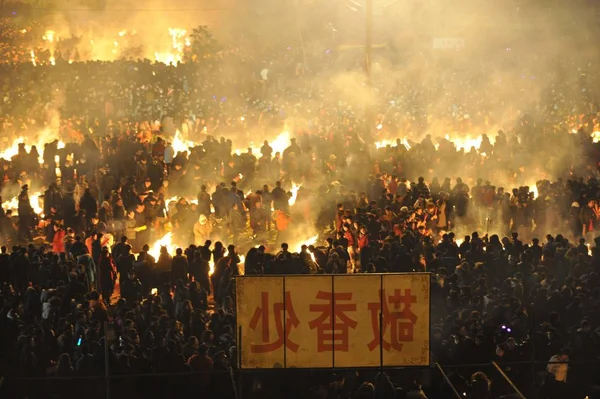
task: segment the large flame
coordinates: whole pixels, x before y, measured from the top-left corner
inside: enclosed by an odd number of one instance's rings
[[[167,233],[161,238],[152,244],[148,253],[153,256],[155,259],[159,259],[161,247],[166,247],[169,254],[173,255],[178,247],[178,246],[173,243],[173,236],[171,232]],[[245,261],[245,255],[239,255],[240,263],[240,273],[243,274]],[[210,260],[209,263],[209,275],[213,274],[215,270],[215,266],[214,261]]]
[[[480,136],[474,138],[470,136],[458,137],[451,138],[449,134],[445,135],[445,139],[450,141],[455,144],[457,150],[461,150],[470,151],[472,148],[479,149],[482,141],[482,137]]]
[[[184,140],[179,130],[177,130],[172,142],[172,146],[175,152],[175,153],[179,152],[190,151],[188,150],[196,145],[197,144],[192,141]]]
[[[55,49],[55,35],[56,37],[55,31],[51,30],[47,30],[42,38],[45,41],[49,42],[49,46],[50,56],[49,61],[51,65],[55,65],[55,59],[54,55]]]
[[[161,247],[166,247],[169,254],[174,254],[177,247],[174,243],[173,245],[172,236],[172,232],[168,232],[161,238],[151,245],[149,252],[155,259],[159,259]]]
[[[532,193],[534,198],[534,199],[538,198],[538,194],[539,195],[536,183],[532,183],[534,184],[526,184],[529,188],[530,193]]]
[[[186,30],[178,28],[169,28],[168,30],[171,37],[171,49],[166,52],[155,52],[154,54],[156,62],[161,62],[167,64],[171,64],[175,65],[178,63],[182,62],[183,58],[184,48],[190,46],[191,44],[189,37],[186,37]]]
[[[319,236],[318,234],[305,240],[297,244],[295,250],[296,252],[300,252],[303,245],[309,246],[312,245],[316,244]]]
[[[34,193],[29,195],[30,203],[35,213],[39,215],[43,213],[43,208],[40,204],[40,198],[43,194],[39,192]],[[18,196],[11,199],[2,203],[3,210],[13,210],[13,215],[17,215],[18,209]]]
[[[54,42],[55,32],[56,31],[51,30],[47,30],[42,38],[44,38],[42,39],[51,43]]]
[[[297,198],[298,192],[301,186],[301,184],[297,184],[293,182],[292,183],[292,187],[290,190],[291,194],[292,194],[288,202],[290,206],[291,206],[295,205]]]
[[[287,131],[283,131],[282,133],[278,135],[275,139],[269,142],[269,144],[272,148],[274,153],[278,153],[276,152],[282,153],[290,144],[291,136],[290,138],[290,133]]]
[[[319,237],[318,233],[317,235],[316,235],[305,240],[297,244],[295,248],[295,252],[301,252],[302,248],[303,245],[310,246],[316,244],[317,241]],[[312,261],[316,263],[315,257],[313,253],[309,251],[310,256]]]
[[[396,140],[381,140],[383,141],[376,142],[375,145],[377,149],[384,148],[388,146],[395,147],[397,146]],[[401,140],[401,144],[408,150],[412,149],[406,138],[402,138]]]
[[[269,141],[269,146],[273,149],[273,153],[278,153],[282,154],[285,149],[290,145],[291,141],[290,133],[285,130],[272,140]],[[260,154],[260,149],[263,143],[249,143],[251,144],[247,147],[252,149],[252,154]],[[235,152],[238,155],[242,154],[247,152],[247,148],[243,149],[236,149]]]
[[[32,146],[35,145],[38,151],[39,155],[38,161],[41,165],[43,162],[43,149],[45,144],[47,143],[48,139],[52,137],[52,133],[48,131],[44,131],[39,135],[39,139],[34,141],[31,145],[25,143],[25,149],[28,153],[30,151]],[[16,155],[18,154],[19,146],[20,144],[33,141],[31,139],[27,139],[23,137],[18,137],[13,141],[9,147],[2,151],[0,151],[0,159],[10,160]],[[59,140],[57,148],[61,149],[65,147],[65,143]]]
[[[473,148],[479,150],[482,140],[482,136],[480,135],[474,137],[469,135],[453,134],[447,134],[443,137],[447,140],[452,142],[456,146],[457,150],[462,150],[469,151]],[[396,139],[388,139],[386,140],[382,140],[375,143],[376,148],[384,148],[388,146],[396,147]],[[406,149],[412,149],[406,138],[401,138],[401,144],[405,146]],[[493,143],[494,141],[490,136],[490,142]],[[435,144],[436,149],[440,146]]]

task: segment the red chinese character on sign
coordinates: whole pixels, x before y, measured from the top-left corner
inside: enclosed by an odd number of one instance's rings
[[[256,353],[264,353],[274,351],[283,347],[285,339],[286,347],[292,351],[297,352],[299,345],[290,340],[289,337],[291,330],[299,325],[299,321],[293,308],[290,292],[285,292],[285,312],[286,316],[285,331],[283,322],[284,306],[284,302],[275,302],[273,305],[273,314],[276,331],[276,338],[271,342],[270,326],[269,325],[270,321],[269,292],[261,292],[261,306],[257,307],[249,324],[250,328],[254,330],[258,327],[259,319],[261,322],[262,344],[251,344],[251,352]]]
[[[380,335],[385,335],[387,328],[391,326],[391,342],[387,342],[384,338],[382,346],[387,352],[392,348],[397,351],[401,351],[403,347],[403,342],[413,342],[414,325],[417,321],[417,317],[411,310],[411,305],[417,302],[417,297],[411,294],[411,289],[406,289],[403,296],[400,289],[395,289],[393,295],[386,297],[385,290],[380,291],[380,295],[383,300],[382,324],[383,332],[380,331],[379,314],[381,310],[381,306],[379,302],[368,303],[368,307],[371,313],[371,318],[373,333],[373,339],[368,345],[369,350],[373,351],[380,343]],[[388,306],[388,302],[394,305],[391,312]]]
[[[318,339],[317,348],[318,352],[331,351],[349,351],[349,328],[355,329],[358,323],[348,317],[344,312],[356,311],[356,304],[348,303],[340,304],[339,301],[348,301],[352,299],[352,293],[335,293],[319,291],[316,296],[316,299],[329,301],[325,304],[311,304],[308,309],[312,312],[320,312],[321,315],[309,323],[309,327],[313,329],[317,328],[317,335]]]

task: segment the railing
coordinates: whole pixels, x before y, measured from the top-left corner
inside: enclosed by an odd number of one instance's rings
[[[52,399],[57,398],[130,399],[156,397],[178,397],[187,396],[226,399],[261,398],[281,398],[284,391],[285,397],[302,399],[313,396],[317,388],[330,387],[334,384],[357,387],[362,381],[376,381],[378,373],[384,372],[395,385],[407,388],[415,381],[420,381],[429,399],[469,398],[470,378],[474,372],[484,372],[492,382],[492,392],[494,399],[506,395],[516,398],[539,398],[539,389],[547,375],[545,370],[549,362],[538,360],[532,361],[472,364],[439,364],[421,367],[385,367],[305,369],[237,369],[237,359],[230,359],[234,366],[204,373],[194,372],[160,373],[142,372],[135,368],[123,370],[105,344],[103,357],[93,356],[91,375],[63,377],[22,377],[10,371],[18,369],[13,365],[5,365],[0,373],[0,398],[37,398]],[[572,388],[569,399],[595,398],[592,383],[600,368],[600,361],[582,362],[570,361],[568,377]],[[145,364],[141,358],[136,366]]]
[[[95,375],[68,377],[33,377],[29,378],[7,375],[0,381],[0,398],[28,398],[60,399],[77,398],[108,399],[130,399],[160,397],[193,397],[226,399],[263,398],[281,398],[284,393],[286,398],[299,399],[313,397],[316,391],[337,385],[356,388],[363,381],[376,382],[378,372],[384,372],[395,385],[405,388],[410,387],[413,381],[419,381],[429,399],[458,399],[469,398],[469,386],[471,375],[478,371],[485,373],[492,382],[492,398],[503,397],[537,399],[540,379],[531,378],[524,385],[511,377],[511,373],[520,365],[531,371],[531,362],[490,363],[471,365],[442,365],[437,363],[429,367],[336,369],[264,369],[248,370],[228,369],[203,373],[143,373],[119,374],[111,361],[108,374],[103,366],[95,370]],[[595,398],[591,386],[573,384],[574,392],[568,399]],[[578,363],[571,362],[568,366],[600,367],[600,362]],[[547,362],[535,362],[540,366],[546,366]]]

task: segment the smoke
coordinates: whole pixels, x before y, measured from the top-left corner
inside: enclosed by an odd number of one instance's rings
[[[190,30],[199,25],[207,25],[232,56],[215,62],[216,74],[205,80],[204,71],[190,77],[190,88],[200,97],[215,96],[211,115],[196,115],[199,119],[211,116],[221,120],[247,118],[247,124],[232,123],[233,128],[214,133],[233,140],[234,148],[259,147],[263,139],[272,140],[285,130],[294,138],[298,129],[310,129],[340,141],[308,143],[308,147],[327,159],[333,154],[337,168],[343,170],[353,161],[350,185],[359,189],[361,181],[378,170],[355,161],[365,155],[353,147],[362,147],[356,133],[364,136],[364,114],[368,108],[377,116],[370,126],[377,140],[405,138],[416,144],[429,135],[442,150],[433,157],[425,157],[416,145],[394,170],[388,152],[381,150],[372,155],[383,171],[391,170],[410,179],[468,176],[471,187],[478,177],[508,189],[521,185],[533,186],[539,178],[555,179],[570,173],[585,173],[585,159],[577,151],[582,141],[569,131],[579,128],[577,121],[568,122],[568,116],[589,113],[597,97],[594,74],[600,60],[594,44],[596,34],[589,5],[521,5],[516,2],[482,2],[404,1],[377,3],[373,23],[372,86],[366,85],[364,47],[365,15],[350,10],[343,1],[290,6],[287,2],[260,0],[232,2],[216,10],[180,2],[165,4],[156,0],[141,4],[133,2],[108,2],[104,10],[80,8],[51,13],[46,24],[60,39],[57,49],[66,38],[77,37],[77,49],[82,59],[114,60],[124,58],[150,57],[174,52],[170,28]],[[493,142],[501,129],[510,145],[499,148],[495,154],[460,154],[443,146],[443,137],[473,141],[485,132]],[[55,98],[46,113],[53,132],[64,99]],[[338,148],[346,142],[352,142],[353,153],[349,159],[339,156]],[[318,185],[328,179],[319,168],[314,175]],[[301,169],[310,169],[310,157],[297,160]],[[264,68],[270,72],[266,81],[259,74]],[[249,123],[260,119],[260,127]],[[270,179],[263,178],[250,188]],[[191,137],[197,143],[205,138]]]
[[[57,39],[56,47],[60,49],[65,59],[75,59],[76,52],[80,60],[96,60],[111,61],[121,59],[139,59],[144,58],[169,63],[178,61],[172,54],[177,53],[174,49],[173,36],[168,29],[177,29],[186,30],[188,35],[196,26],[210,23],[215,26],[226,9],[205,5],[192,4],[180,1],[168,3],[156,0],[141,3],[130,1],[119,2],[109,1],[101,8],[77,4],[70,4],[38,12],[43,14],[42,23],[46,29],[54,31]],[[185,43],[182,36],[178,41],[180,46]],[[46,42],[46,49],[51,46]]]

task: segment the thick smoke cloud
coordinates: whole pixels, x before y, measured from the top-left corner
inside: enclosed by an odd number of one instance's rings
[[[107,2],[105,11],[80,8],[51,13],[48,24],[62,38],[79,37],[79,52],[83,59],[154,58],[154,54],[172,48],[168,28],[190,29],[207,24],[226,50],[240,55],[218,61],[219,82],[209,81],[196,86],[201,90],[220,90],[227,101],[224,110],[234,119],[264,113],[260,127],[250,125],[219,134],[234,141],[234,148],[259,147],[263,139],[273,140],[285,129],[293,137],[302,129],[368,142],[363,115],[368,108],[377,116],[369,127],[374,133],[373,141],[406,138],[413,146],[402,173],[407,179],[468,176],[471,187],[479,177],[507,190],[520,185],[534,186],[537,180],[562,178],[569,169],[577,170],[582,158],[576,152],[578,136],[558,135],[537,145],[540,131],[570,132],[574,127],[567,124],[567,115],[588,113],[597,96],[591,73],[600,61],[593,42],[595,36],[589,4],[571,2],[567,5],[542,3],[525,5],[518,2],[468,1],[464,2],[422,1],[385,2],[385,9],[375,7],[371,88],[365,79],[363,47],[365,23],[363,14],[351,11],[344,2],[285,2],[255,0],[229,3],[145,2]],[[505,132],[508,141],[521,141],[521,153],[495,155],[493,162],[484,161],[482,155],[456,156],[449,148],[425,163],[417,144],[430,134],[433,144],[445,148],[443,137],[462,140],[465,153],[486,132],[493,143],[499,129]],[[345,170],[345,184],[358,190],[366,176],[376,172],[363,164],[367,154],[359,143],[349,159],[339,159],[332,144],[313,142],[306,145]],[[459,49],[434,49],[435,39],[460,39]],[[369,151],[370,159],[385,162],[385,150]],[[303,169],[309,169],[310,157],[297,159]],[[329,182],[320,175],[313,188]],[[268,79],[262,83],[261,70],[269,70]],[[265,179],[246,187],[255,190]],[[279,89],[276,98],[271,87]],[[205,137],[188,139],[201,142]]]

